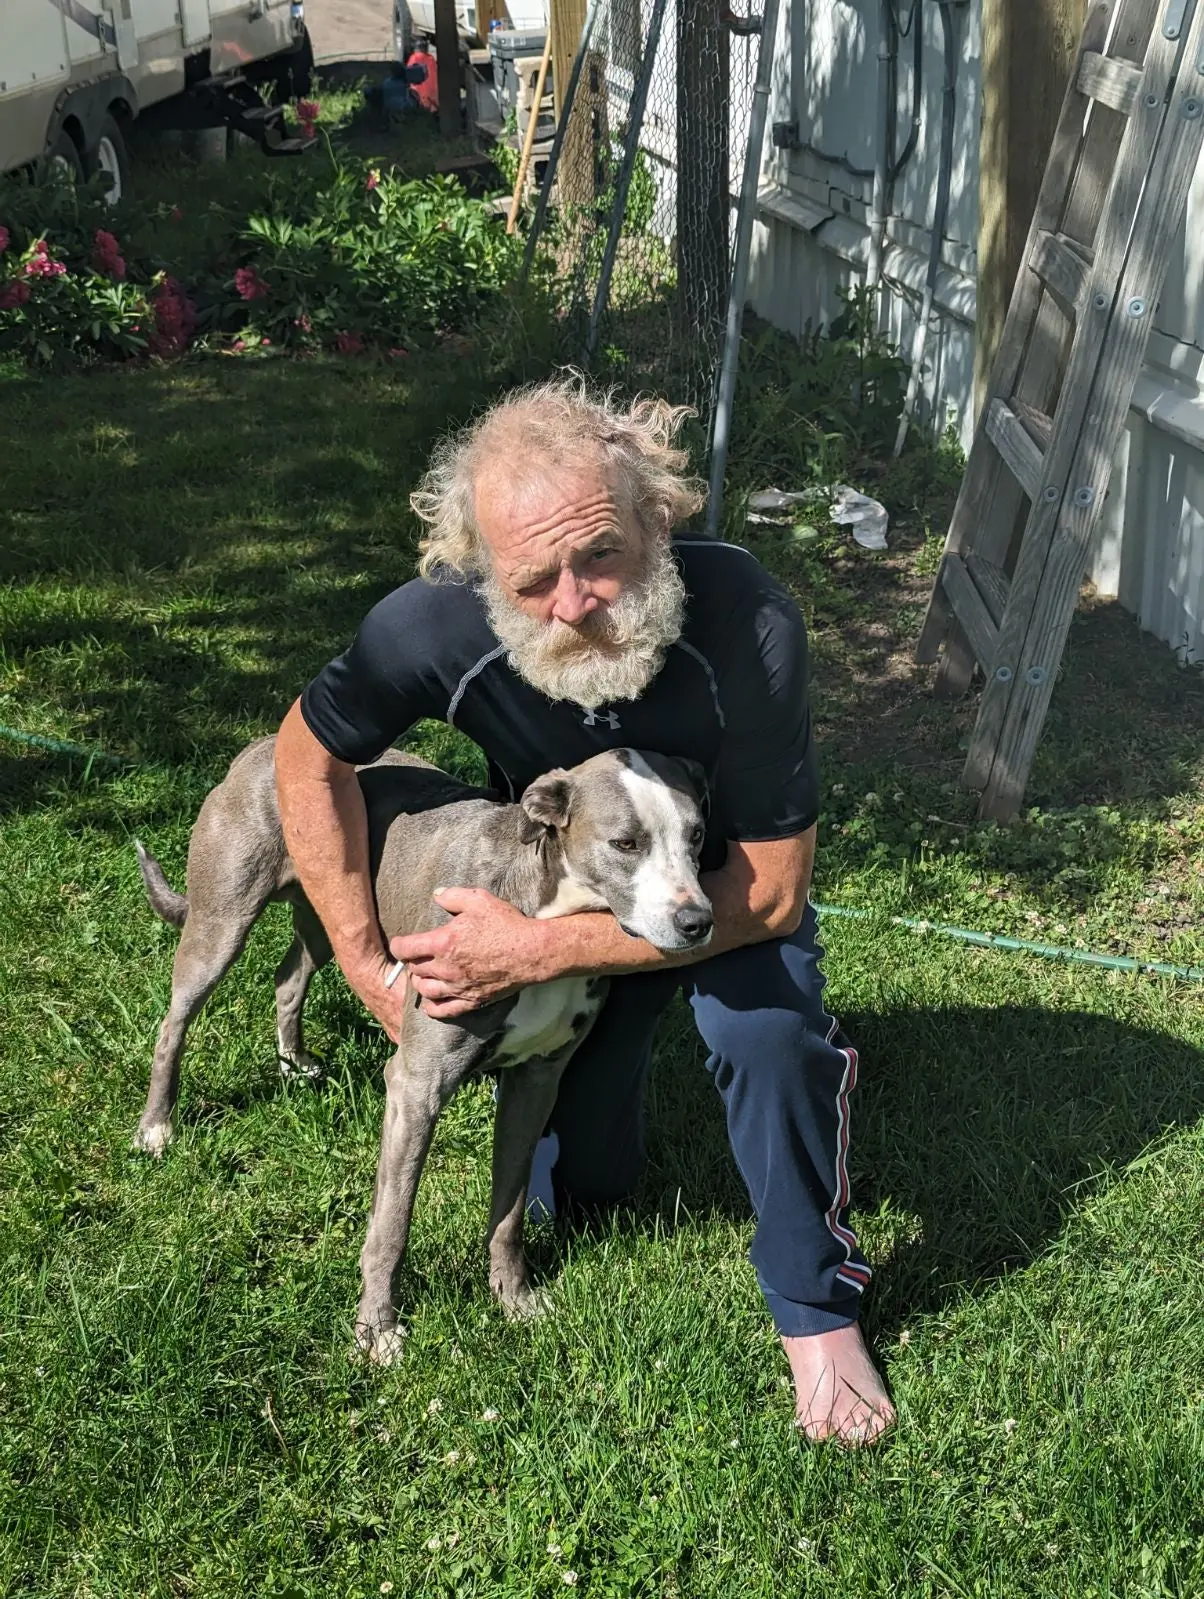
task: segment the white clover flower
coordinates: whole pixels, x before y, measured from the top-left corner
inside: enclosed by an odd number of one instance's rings
[[[394,1586],[391,1581],[386,1580],[381,1583],[379,1587],[380,1594],[388,1594],[392,1592]]]
[[[442,1546],[442,1540],[438,1535],[434,1535],[426,1541],[426,1547],[429,1552],[437,1552]]]
[[[452,1449],[447,1452],[443,1458],[445,1464],[452,1465],[458,1462],[460,1458],[460,1453],[457,1449]]]
[[[1004,1432],[1010,1435],[1016,1431],[1018,1424],[1014,1418],[1008,1418],[1003,1422]]]
[[[501,1419],[501,1415],[499,1411],[492,1407],[487,1407],[482,1414],[482,1420],[486,1422],[495,1422]]]
[[[576,1572],[572,1570],[565,1570],[562,1574],[562,1582],[569,1586],[575,1586],[578,1580],[578,1576]]]
[[[426,1412],[428,1416],[433,1416],[440,1412],[442,1408],[442,1401],[436,1397],[429,1402]]]
[[[547,1546],[547,1553],[554,1559],[559,1559],[562,1553],[562,1548],[558,1543],[550,1542]]]

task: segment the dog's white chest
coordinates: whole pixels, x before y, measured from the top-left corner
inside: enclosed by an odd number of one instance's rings
[[[525,988],[519,996],[497,1041],[495,1059],[498,1065],[517,1064],[528,1059],[555,1055],[581,1036],[599,1008],[602,999],[591,992],[591,980],[584,977],[565,977]]]

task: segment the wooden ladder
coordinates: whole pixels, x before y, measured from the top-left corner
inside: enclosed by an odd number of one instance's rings
[[[994,366],[919,642],[916,660],[932,663],[944,645],[935,691],[947,697],[965,692],[978,664],[985,681],[962,781],[981,792],[980,817],[1003,821],[1014,815],[1021,801],[1085,572],[1111,469],[1149,337],[1158,298],[1204,137],[1204,0],[1109,0],[1090,9],[1060,116]]]

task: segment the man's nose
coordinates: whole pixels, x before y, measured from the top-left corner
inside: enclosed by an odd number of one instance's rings
[[[554,596],[552,615],[556,620],[571,626],[579,623],[596,608],[597,602],[587,586],[567,567],[560,574]]]

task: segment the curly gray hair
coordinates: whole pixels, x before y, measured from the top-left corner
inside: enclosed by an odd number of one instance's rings
[[[520,460],[536,471],[552,463],[591,457],[608,473],[646,531],[669,531],[700,509],[706,497],[703,483],[687,474],[688,454],[676,444],[681,425],[693,411],[658,398],[640,397],[624,408],[612,393],[592,394],[580,373],[514,391],[439,446],[410,503],[427,530],[420,542],[419,572],[429,579],[444,575],[467,579],[481,572],[488,558],[476,520],[475,491],[481,469],[492,460],[505,461],[510,472]]]

